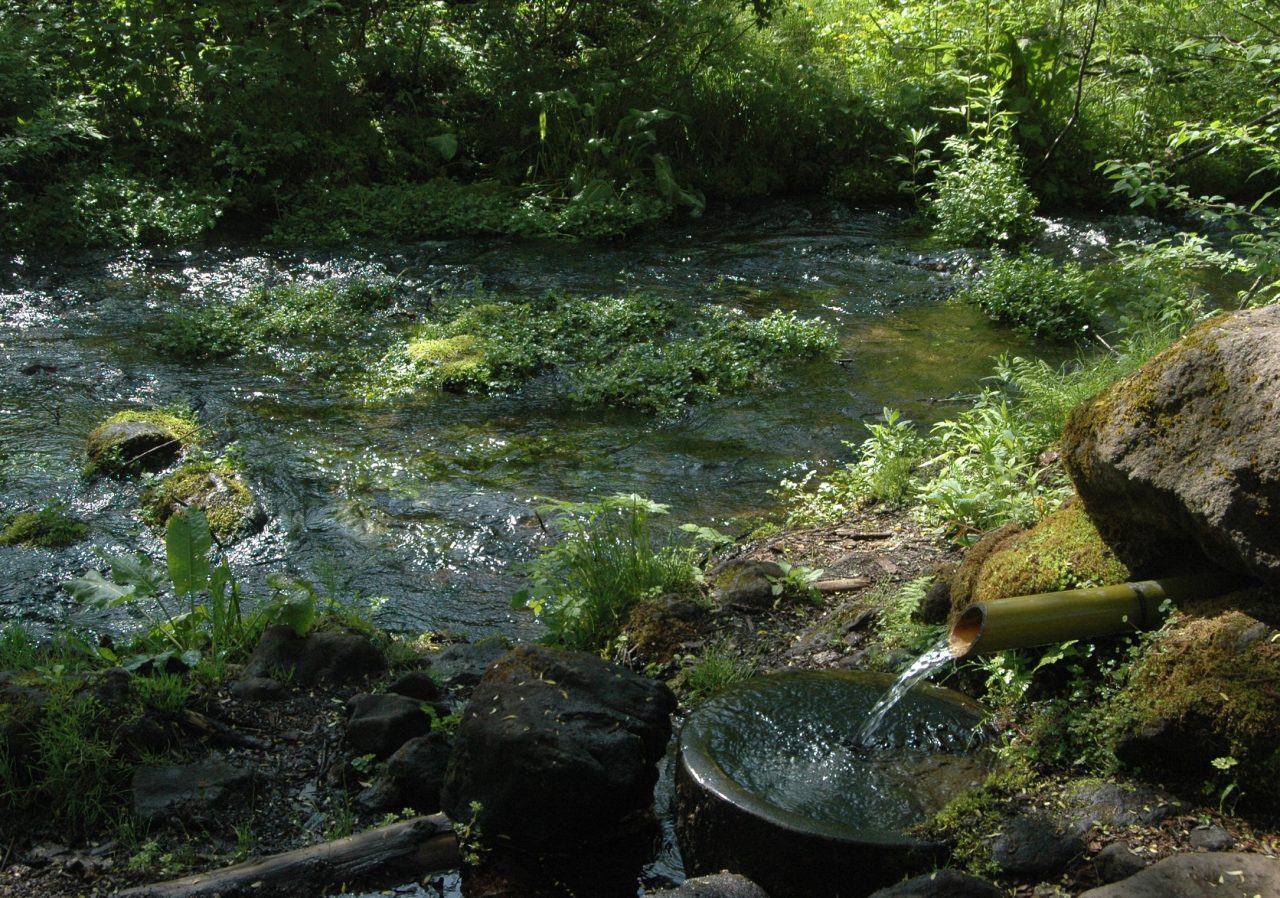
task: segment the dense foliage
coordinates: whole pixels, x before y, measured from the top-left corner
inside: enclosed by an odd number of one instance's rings
[[[707,0],[392,2],[215,2],[195,5],[156,0],[35,4],[2,0],[0,15],[0,241],[12,244],[123,244],[191,241],[220,226],[274,232],[283,241],[409,238],[471,232],[616,234],[717,197],[820,190],[854,198],[893,198],[904,178],[915,196],[941,162],[935,208],[944,227],[964,223],[959,239],[1016,239],[1035,198],[1052,207],[1104,198],[1108,170],[1162,204],[1188,197],[1256,198],[1277,180],[1257,156],[1273,147],[1275,12],[1267,0],[1232,0],[1215,4],[1041,0],[1018,5],[972,0],[887,5],[871,0]],[[1003,184],[1013,224],[952,216],[959,173],[983,170],[983,189]]]

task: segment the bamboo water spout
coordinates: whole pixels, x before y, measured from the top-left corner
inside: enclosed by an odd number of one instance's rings
[[[973,654],[1151,629],[1163,622],[1166,600],[1178,601],[1219,595],[1236,586],[1219,576],[1190,576],[1022,596],[975,603],[964,610],[953,624],[947,642],[956,659]]]

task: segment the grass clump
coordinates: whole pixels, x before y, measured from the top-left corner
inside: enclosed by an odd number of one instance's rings
[[[88,525],[68,514],[64,505],[50,504],[38,510],[18,513],[0,523],[0,546],[17,546],[43,548],[64,548],[85,539],[89,533]]]
[[[823,323],[778,311],[762,319],[751,319],[738,310],[707,306],[690,310],[657,298],[638,295],[589,299],[549,295],[535,301],[500,301],[488,296],[451,297],[440,303],[435,317],[385,356],[365,392],[373,398],[427,388],[484,393],[510,392],[541,372],[556,371],[561,375],[556,384],[563,397],[580,405],[626,407],[666,416],[676,415],[686,406],[767,382],[787,364],[830,356],[837,345],[833,332]]]
[[[1074,262],[1058,263],[1046,256],[1024,253],[1016,256],[995,255],[982,276],[956,293],[955,300],[977,306],[992,320],[1039,338],[1060,341],[1078,340],[1097,327],[1100,316],[1100,306],[1091,292],[1088,278],[1082,268]]]
[[[729,687],[748,680],[756,674],[757,665],[754,660],[744,659],[726,645],[717,643],[708,646],[701,655],[689,660],[672,679],[669,684],[687,707],[695,708],[717,693]]]
[[[571,649],[605,651],[618,636],[632,608],[644,599],[667,593],[694,593],[703,580],[692,550],[665,540],[653,527],[653,517],[668,513],[668,507],[633,494],[615,496],[592,502],[551,504],[548,509],[557,513],[561,537],[543,550],[531,567],[532,586],[513,597],[512,606],[518,610],[530,610],[547,626],[547,641]]]

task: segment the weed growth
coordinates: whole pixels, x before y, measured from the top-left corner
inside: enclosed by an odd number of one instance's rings
[[[711,644],[697,657],[685,659],[685,663],[671,682],[672,687],[680,696],[686,707],[695,708],[720,691],[751,678],[756,672],[757,666],[754,661],[742,658],[729,647],[723,644]]]
[[[979,278],[959,291],[954,300],[977,306],[991,319],[1039,338],[1061,341],[1083,340],[1098,325],[1101,311],[1089,288],[1089,280],[1081,267],[1073,262],[1058,263],[1046,256],[1024,253],[1017,256],[995,255]]]
[[[827,325],[778,311],[762,319],[751,319],[737,310],[706,306],[690,311],[656,298],[636,295],[596,299],[573,298],[552,294],[534,302],[510,302],[479,294],[450,296],[438,304],[437,316],[382,360],[366,392],[371,398],[425,388],[507,393],[542,371],[561,371],[565,397],[580,404],[630,407],[667,416],[678,414],[686,405],[705,401],[767,381],[786,364],[832,355],[836,337]]]
[[[574,503],[558,502],[545,507],[555,514],[561,536],[543,550],[531,568],[532,587],[518,593],[511,602],[515,610],[531,610],[547,627],[549,641],[567,648],[603,652],[616,637],[631,608],[645,597],[698,590],[702,575],[694,563],[694,551],[667,541],[653,527],[653,517],[666,514],[669,508],[636,495],[620,495],[593,502]]]

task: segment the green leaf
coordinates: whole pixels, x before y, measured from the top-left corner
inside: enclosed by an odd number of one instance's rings
[[[451,133],[446,133],[427,139],[425,142],[437,151],[444,161],[451,161],[456,155],[458,148],[458,141],[456,136]]]
[[[154,596],[161,592],[164,586],[164,575],[153,566],[149,558],[144,555],[120,556],[109,558],[112,579],[119,585],[132,587],[134,598],[144,598]]]
[[[170,517],[166,534],[166,550],[169,574],[177,597],[205,589],[209,580],[210,568],[208,555],[212,547],[212,537],[207,519],[198,509]]]
[[[280,622],[290,627],[297,636],[301,637],[306,635],[314,624],[316,617],[316,605],[313,597],[309,595],[300,595],[296,594],[280,605],[279,618]]]
[[[64,588],[78,601],[99,608],[111,608],[135,599],[135,585],[121,585],[106,579],[99,571],[89,571],[84,577],[71,580],[64,584]]]

